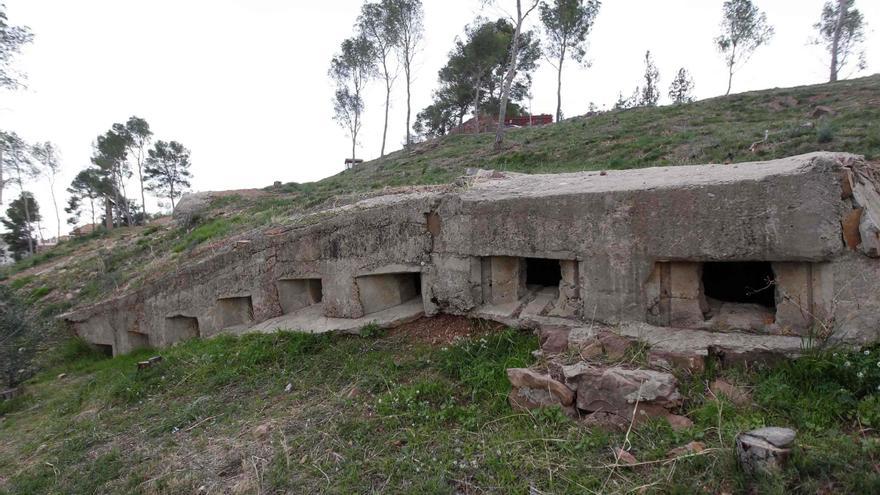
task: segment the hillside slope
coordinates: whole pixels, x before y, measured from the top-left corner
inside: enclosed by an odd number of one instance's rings
[[[0,273],[3,282],[25,300],[35,321],[50,324],[43,337],[38,373],[23,386],[22,396],[0,403],[0,494],[358,493],[880,493],[880,380],[879,345],[858,349],[804,349],[804,357],[769,370],[751,361],[743,368],[725,368],[710,358],[705,367],[675,372],[684,401],[676,412],[682,422],[648,421],[636,429],[608,430],[585,418],[570,420],[558,407],[518,413],[509,407],[507,367],[549,366],[535,336],[479,320],[444,315],[418,320],[389,332],[367,325],[358,336],[282,332],[187,340],[163,350],[143,349],[111,359],[51,324],[58,313],[132,290],[234,246],[241,240],[295,222],[300,215],[399,190],[438,189],[469,167],[544,172],[763,159],[818,150],[847,150],[876,159],[880,153],[880,76],[842,83],[738,95],[677,107],[631,110],[576,118],[551,126],[510,131],[508,148],[500,153],[490,152],[490,136],[452,136],[424,143],[319,182],[209,194],[206,207],[181,224],[162,217],[145,227],[121,228],[70,241]],[[755,481],[737,467],[733,445],[738,433],[764,425],[790,426],[799,434],[787,469]],[[649,346],[637,345],[620,354],[597,357],[604,365],[647,366]],[[146,367],[137,364],[158,354],[163,358]]]
[[[266,230],[288,223],[299,213],[327,208],[369,196],[421,185],[447,183],[473,167],[537,173],[761,160],[821,150],[846,151],[865,155],[872,160],[880,156],[880,74],[838,83],[744,93],[678,106],[629,109],[573,118],[548,126],[510,130],[505,150],[493,153],[490,135],[455,135],[427,141],[315,183],[292,183],[260,190],[231,191],[213,195],[208,208],[183,227],[163,219],[145,227],[123,228],[71,242],[0,272],[20,294],[34,304],[34,311],[49,316],[129,290],[209,255],[256,230]]]

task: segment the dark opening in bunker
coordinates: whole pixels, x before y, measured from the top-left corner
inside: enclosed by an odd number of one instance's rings
[[[252,323],[254,319],[253,305],[251,296],[244,296],[240,297],[231,297],[218,299],[217,314],[221,328],[227,328]]]
[[[279,298],[279,302],[285,315],[312,305],[322,302],[323,296],[322,282],[320,278],[305,278],[301,279],[287,279],[279,280],[277,284]]]
[[[113,357],[114,353],[113,350],[113,346],[108,344],[92,344],[94,348],[102,354],[108,357]]]
[[[404,273],[396,273],[369,275],[358,277],[356,281],[363,310],[367,314],[383,310],[406,303],[414,299],[421,298],[421,274],[417,272],[406,272]]]
[[[771,309],[775,308],[775,278],[770,262],[708,262],[703,264],[702,279],[705,297],[723,302],[755,304]]]
[[[179,315],[166,318],[166,331],[167,329],[166,340],[169,344],[200,337],[199,323],[197,318]]]
[[[526,258],[526,285],[531,286],[558,287],[562,279],[560,260],[536,258]]]

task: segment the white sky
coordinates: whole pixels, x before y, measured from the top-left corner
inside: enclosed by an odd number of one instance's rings
[[[61,208],[66,200],[64,190],[76,172],[88,164],[93,140],[116,122],[123,122],[132,114],[148,119],[157,139],[178,140],[192,150],[194,190],[218,190],[268,186],[274,181],[312,181],[340,172],[351,145],[343,130],[332,119],[332,87],[327,76],[329,62],[342,40],[349,36],[363,0],[147,0],[5,0],[11,23],[30,26],[36,37],[19,58],[17,67],[28,74],[28,89],[16,92],[0,91],[0,128],[16,131],[29,141],[51,140],[61,148],[65,171],[57,186]],[[584,114],[590,101],[610,107],[621,90],[628,95],[641,80],[644,50],[651,49],[661,74],[661,87],[666,88],[679,67],[686,66],[695,79],[698,98],[720,95],[726,88],[726,69],[712,42],[718,31],[722,0],[605,0],[590,39],[590,70],[569,63],[564,74],[563,110],[569,116]],[[777,32],[771,44],[761,49],[734,79],[734,92],[824,82],[828,66],[821,50],[808,44],[824,0],[757,0]],[[498,17],[499,10],[481,10],[481,0],[424,0],[426,33],[413,90],[413,116],[430,102],[439,68],[443,65],[455,38],[477,16]],[[369,159],[379,154],[383,111],[382,83],[376,80],[369,93],[359,155]],[[555,113],[555,71],[544,61],[536,74],[531,105],[533,113]],[[876,29],[880,24],[880,1],[856,1],[868,23],[868,69],[862,75],[879,71],[880,51]],[[401,77],[396,85],[389,130],[389,150],[399,149],[405,134],[405,89]],[[46,184],[29,185],[41,205],[45,235],[54,236],[55,222]],[[537,27],[538,15],[532,15],[530,26]],[[514,5],[513,0],[497,0],[500,5]],[[156,210],[156,203],[148,198],[148,209]],[[4,198],[18,195],[10,189]]]

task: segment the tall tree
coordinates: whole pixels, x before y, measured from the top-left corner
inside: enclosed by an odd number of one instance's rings
[[[189,180],[192,176],[189,170],[190,164],[190,151],[176,141],[167,142],[159,140],[155,143],[154,148],[149,150],[146,162],[145,172],[149,190],[167,196],[170,200],[173,211],[175,207],[175,200],[181,196],[190,186]]]
[[[22,86],[21,80],[24,76],[15,71],[11,66],[13,60],[16,55],[20,53],[22,46],[33,41],[33,35],[28,27],[11,25],[9,23],[5,4],[0,3],[0,88],[15,89]]]
[[[395,13],[397,8],[393,0],[382,0],[372,3],[367,3],[362,6],[361,14],[358,20],[358,27],[361,34],[371,41],[375,48],[376,62],[381,69],[385,84],[385,112],[380,156],[384,156],[385,152],[392,87],[397,75],[397,69],[391,67],[393,54],[399,43],[400,33]]]
[[[751,0],[728,0],[723,3],[722,11],[721,34],[715,40],[716,46],[722,55],[728,68],[728,86],[726,96],[731,93],[733,74],[747,62],[758,48],[768,43],[774,34],[774,29],[767,21],[766,14],[759,9]]]
[[[32,146],[31,154],[40,165],[40,170],[47,179],[49,183],[50,194],[55,212],[57,229],[56,234],[56,239],[60,239],[61,235],[61,230],[60,213],[55,192],[55,184],[57,176],[61,168],[61,164],[57,147],[52,143],[47,141],[43,143],[38,143]]]
[[[659,72],[656,66],[649,50],[645,53],[645,72],[644,76],[645,82],[644,86],[641,91],[639,106],[643,106],[652,107],[657,106],[660,97],[659,78]]]
[[[20,195],[24,193],[25,184],[39,176],[39,169],[34,165],[31,153],[31,148],[15,132],[7,133],[0,131],[0,147],[6,151],[2,154],[2,162],[5,162],[5,167],[11,171],[12,177],[6,180],[7,183],[17,184]],[[29,209],[29,202],[23,202],[21,205],[25,219],[29,226],[32,220]],[[27,246],[29,254],[33,254],[35,249],[34,237],[29,237]]]
[[[856,64],[857,70],[862,70],[866,67],[865,52],[863,48],[865,37],[865,22],[862,14],[858,9],[854,8],[855,0],[837,0],[826,2],[823,7],[820,21],[814,25],[820,36],[814,44],[822,44],[830,55],[830,83],[838,80],[840,70],[850,62],[853,55],[857,57]]]
[[[3,376],[3,388],[17,387],[28,376],[25,371],[29,369],[31,361],[36,353],[36,344],[39,340],[36,330],[28,318],[26,305],[16,297],[12,289],[5,286],[0,286],[0,372]]]
[[[421,0],[392,0],[391,2],[394,22],[398,36],[397,48],[398,58],[403,65],[406,87],[407,100],[406,123],[406,146],[412,143],[411,131],[411,93],[415,58],[419,51],[424,35],[424,12]]]
[[[343,41],[340,52],[332,59],[329,74],[337,86],[334,101],[334,118],[342,127],[348,131],[352,141],[352,161],[356,160],[357,137],[362,125],[361,117],[364,109],[363,93],[367,83],[376,74],[375,59],[375,47],[365,36],[360,36]]]
[[[91,224],[96,225],[96,218],[95,201],[101,198],[107,186],[100,171],[96,168],[88,167],[78,173],[67,190],[68,194],[68,206],[64,209],[70,216],[68,219],[68,224],[74,225],[78,223],[84,201],[88,199],[91,216]]]
[[[17,199],[12,201],[6,211],[6,218],[0,218],[0,221],[8,231],[1,236],[9,248],[15,260],[20,260],[26,255],[34,255],[35,233],[34,223],[40,220],[39,208],[32,194],[26,191],[22,191]]]
[[[515,0],[516,7],[515,14],[509,15],[514,26],[514,33],[511,42],[511,47],[507,64],[507,68],[501,92],[501,96],[497,130],[494,142],[494,149],[497,151],[502,148],[505,132],[505,124],[507,105],[510,95],[510,90],[516,76],[517,64],[520,46],[521,37],[524,23],[527,18],[539,5],[539,0],[527,0],[524,8],[522,0]],[[495,0],[483,0],[484,4],[492,4]]]
[[[683,67],[678,71],[676,76],[670,86],[668,94],[674,105],[693,102],[694,100],[692,93],[694,87],[694,83],[692,78],[686,69]]]
[[[434,103],[419,114],[417,123],[421,132],[428,136],[443,134],[454,126],[462,124],[464,116],[471,110],[477,120],[485,113],[496,115],[499,111],[503,85],[514,32],[514,26],[504,18],[492,22],[479,17],[474,23],[466,27],[465,37],[457,40],[447,63],[438,73],[441,86],[434,94]],[[518,104],[528,96],[533,72],[541,55],[539,42],[534,32],[528,31],[521,35],[518,52],[517,77],[512,84],[506,112],[517,116],[522,110]],[[475,125],[474,132],[480,132],[480,127]]]
[[[556,118],[557,122],[563,119],[562,106],[562,72],[567,56],[584,65],[589,65],[585,62],[586,50],[586,41],[599,10],[600,4],[599,0],[553,0],[552,4],[541,2],[540,15],[549,44],[548,48],[549,54],[553,59],[552,63],[557,70],[557,105]]]
[[[129,203],[125,191],[125,180],[132,175],[127,161],[129,140],[125,133],[116,132],[112,129],[106,133],[98,137],[94,146],[92,161],[110,180],[111,190],[105,192],[113,197],[112,202],[119,218],[124,218],[128,227],[134,224],[128,207]],[[112,228],[113,222],[108,220],[108,228]],[[108,200],[105,204],[111,204]]]
[[[141,197],[141,207],[144,221],[146,221],[146,212],[145,203],[143,167],[144,161],[146,157],[146,152],[153,135],[147,120],[132,115],[124,125],[118,123],[113,125],[113,132],[121,136],[125,139],[128,156],[134,159],[137,168]]]

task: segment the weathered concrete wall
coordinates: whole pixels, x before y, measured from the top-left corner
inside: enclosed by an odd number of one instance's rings
[[[597,320],[605,323],[642,322],[674,327],[805,335],[818,329],[850,341],[879,340],[880,262],[872,257],[880,254],[880,199],[877,176],[858,158],[847,154],[817,153],[767,162],[548,175],[495,174],[467,179],[449,191],[388,195],[298,218],[291,226],[275,229],[240,242],[208,259],[183,268],[174,276],[124,297],[79,310],[66,316],[83,336],[96,343],[110,342],[119,353],[140,345],[168,345],[182,337],[175,315],[196,319],[202,337],[222,332],[231,323],[220,299],[250,297],[255,323],[284,315],[303,302],[284,289],[284,280],[321,279],[321,310],[326,317],[356,318],[415,294],[398,290],[393,298],[379,296],[395,282],[394,273],[420,273],[425,314],[465,314],[491,304],[527,305],[534,296],[524,284],[524,258],[560,260],[563,278],[555,292],[543,292],[539,301],[547,316]],[[702,262],[771,261],[777,285],[775,307],[758,320],[743,306],[727,305],[732,329],[706,319],[711,313],[700,287]],[[735,328],[739,321],[749,321],[750,328]]]

